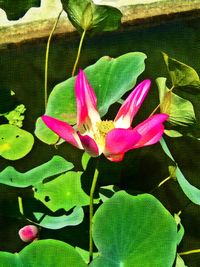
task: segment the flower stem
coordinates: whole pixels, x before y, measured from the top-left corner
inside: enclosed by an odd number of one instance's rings
[[[164,184],[166,182],[172,178],[171,176],[170,176],[166,178],[158,184],[157,188],[158,188]]]
[[[154,116],[154,112],[155,114],[156,112],[161,106],[161,104],[163,104],[165,100],[167,94],[166,94],[162,103],[159,103],[154,109],[149,116],[150,118],[153,114]],[[168,93],[173,91],[174,87],[173,85],[169,90]]]
[[[165,183],[173,177],[169,176],[168,177],[161,181],[155,188],[150,191],[150,193],[152,193],[157,189],[163,185]]]
[[[59,14],[55,22],[48,38],[46,49],[45,60],[45,71],[44,88],[44,94],[45,108],[46,110],[47,102],[48,94],[47,90],[48,90],[47,86],[48,78],[48,68],[49,52],[50,44],[52,37],[57,25],[61,15],[63,11],[63,9],[62,9]]]
[[[24,217],[24,211],[23,206],[22,199],[19,195],[18,197],[18,202],[19,210],[22,216],[23,215]]]
[[[150,117],[155,114],[153,113],[157,113],[155,112],[160,108],[161,104],[158,104],[154,109],[149,116]]]
[[[20,213],[23,217],[23,218],[31,223],[35,224],[36,225],[41,226],[39,224],[27,218],[24,213],[23,204],[22,199],[19,195],[18,198],[18,204]]]
[[[98,176],[99,172],[97,168],[96,167],[94,174],[92,184],[90,191],[90,198],[89,215],[89,264],[92,261],[93,257],[93,246],[92,231],[92,227],[93,211],[93,204],[94,194],[96,186]]]
[[[82,47],[84,38],[87,30],[85,29],[82,34],[81,37],[78,50],[76,59],[73,67],[72,74],[70,75],[74,76],[75,74],[75,73],[79,60]]]
[[[188,255],[196,253],[200,253],[200,249],[194,249],[196,250],[185,251],[187,252],[183,252],[177,253],[181,256],[184,255]]]

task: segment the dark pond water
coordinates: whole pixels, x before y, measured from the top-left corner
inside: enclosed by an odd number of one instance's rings
[[[139,79],[146,78],[154,79],[160,76],[167,77],[167,72],[160,52],[164,51],[171,56],[193,67],[200,73],[200,18],[185,21],[181,20],[147,28],[134,29],[126,31],[95,36],[87,39],[84,45],[80,66],[83,68],[93,63],[102,56],[107,55],[115,57],[131,51],[140,51],[146,53],[147,57],[145,71]],[[22,45],[0,50],[0,86],[12,89],[16,94],[16,101],[25,104],[27,110],[24,125],[24,129],[34,132],[36,119],[44,112],[44,100],[43,96],[45,41]],[[120,187],[129,190],[148,192],[167,176],[166,159],[163,155],[159,145],[128,153],[123,163],[117,165],[104,160],[102,164],[102,173],[100,181],[101,185],[111,184],[110,177],[118,175]],[[8,251],[19,251],[23,246],[16,234],[20,226],[24,225],[24,221],[19,219],[19,213],[17,213],[17,195],[21,194],[24,198],[27,211],[36,207],[42,209],[41,205],[31,200],[31,190],[20,190],[6,187],[2,185],[0,189],[0,249]],[[199,229],[200,221],[200,208],[189,202],[175,182],[171,181],[162,187],[159,191],[155,191],[155,194],[169,210],[173,213],[183,210],[182,221],[186,231],[185,237],[180,246],[180,251],[200,248],[200,233]],[[58,83],[70,76],[75,57],[79,39],[78,35],[72,38],[57,38],[52,42],[49,63],[49,91]],[[81,152],[66,144],[61,145],[58,150],[42,143],[35,138],[35,143],[32,151],[25,158],[13,162],[0,159],[0,170],[4,169],[9,164],[21,171],[25,171],[49,160],[54,154],[58,154],[73,162],[77,169],[81,169],[80,162]],[[200,182],[199,178],[200,168],[199,162],[200,144],[189,138],[172,139],[166,138],[173,154],[184,174],[192,184],[200,188]],[[41,238],[58,238],[87,249],[87,233],[82,233],[81,230],[87,222],[86,220],[81,226],[57,231],[42,230]],[[143,105],[147,116],[156,105],[157,90],[154,83],[149,98],[155,99]],[[184,257],[189,267],[200,267],[200,254]],[[105,174],[105,165],[109,170],[109,174]],[[110,111],[114,112],[116,108],[112,107]],[[141,119],[140,114],[136,120]],[[86,184],[86,191],[89,189]],[[3,104],[3,99],[0,103]]]

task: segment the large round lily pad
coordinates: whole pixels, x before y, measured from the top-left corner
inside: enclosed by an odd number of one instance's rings
[[[177,237],[177,226],[175,220],[171,215],[156,198],[148,194],[144,194],[136,196],[132,196],[123,191],[119,191],[111,198],[105,201],[97,211],[94,217],[93,226],[93,237],[100,254],[93,262],[90,266],[95,267],[168,267],[172,267],[176,255]]]
[[[42,240],[40,241],[35,241],[31,244],[27,246],[19,253],[14,254],[6,252],[0,252],[0,258],[1,266],[8,267],[37,267],[35,266],[42,267],[55,267],[53,266],[60,267],[85,267],[87,266],[84,262],[81,257],[75,249],[71,246],[63,242],[56,240]]]

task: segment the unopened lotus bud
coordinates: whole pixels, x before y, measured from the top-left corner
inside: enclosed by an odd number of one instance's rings
[[[25,242],[31,242],[36,239],[37,239],[38,235],[38,228],[34,225],[27,225],[25,226],[19,230],[19,233],[18,231],[21,240]]]

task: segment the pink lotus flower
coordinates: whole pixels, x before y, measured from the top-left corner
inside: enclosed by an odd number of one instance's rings
[[[144,100],[150,88],[151,83],[149,79],[142,82],[132,91],[119,110],[114,120],[101,120],[100,116],[97,109],[97,100],[95,94],[82,70],[80,70],[75,83],[75,89],[77,112],[77,132],[72,126],[67,123],[46,115],[42,116],[42,119],[47,126],[64,140],[81,149],[85,149],[90,155],[96,157],[103,153],[110,161],[121,161],[123,158],[126,151],[137,148],[154,144],[160,140],[164,130],[163,122],[167,120],[168,115],[164,114],[158,114],[152,115],[134,128],[131,128],[132,121]]]

